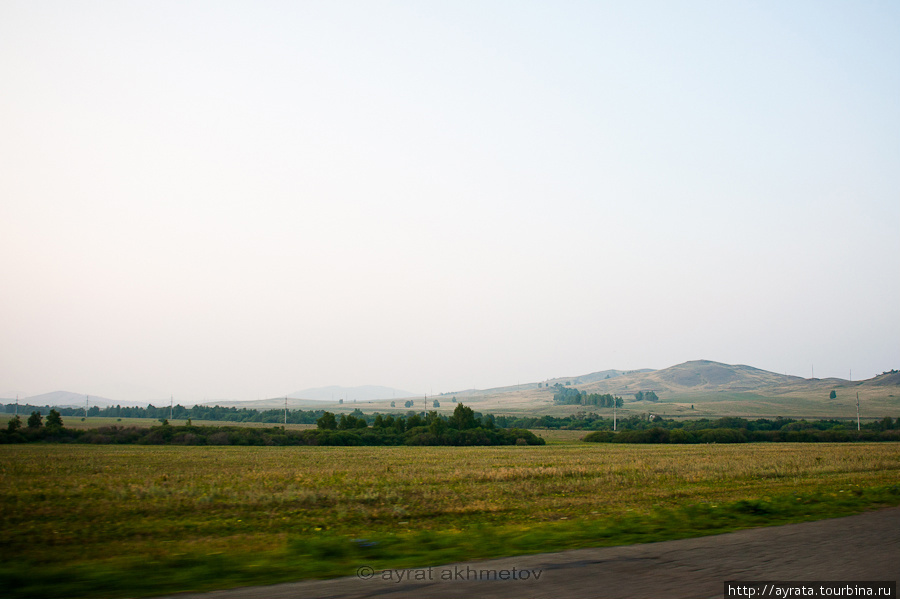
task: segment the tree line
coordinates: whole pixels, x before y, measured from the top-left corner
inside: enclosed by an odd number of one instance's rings
[[[104,407],[92,406],[87,409],[87,417],[171,419],[186,420],[210,420],[232,422],[284,423],[284,409],[278,409],[258,410],[260,409],[196,405],[189,408],[180,405],[155,407],[150,403],[147,407],[115,406]],[[63,417],[85,417],[85,409],[80,407],[39,406],[7,404],[3,406],[5,413],[12,413],[16,410],[25,413],[36,411],[47,414],[51,408],[57,410]],[[287,410],[287,422],[293,424],[314,424],[324,411],[320,410],[306,410]]]
[[[585,436],[583,441],[590,442],[613,443],[663,444],[734,443],[767,442],[793,442],[797,443],[822,442],[855,442],[900,441],[900,430],[881,431],[846,429],[830,429],[826,430],[808,429],[789,431],[751,431],[747,429],[729,429],[725,428],[690,430],[677,429],[669,430],[657,427],[646,430],[629,430],[616,433],[608,431],[596,431]]]
[[[846,422],[832,419],[811,421],[780,418],[751,420],[735,417],[726,417],[714,420],[704,419],[680,422],[657,417],[646,419],[639,425],[630,419],[624,420],[618,431],[598,430],[585,436],[583,440],[588,442],[631,443],[667,443],[680,444],[705,443],[796,442],[900,441],[900,417],[895,421],[889,415],[879,420],[861,425],[859,430]]]
[[[577,388],[567,387],[557,383],[554,387],[554,392],[553,399],[555,403],[562,405],[576,405],[595,406],[603,408],[622,407],[623,403],[622,398],[608,394],[589,394],[584,391],[579,391]]]
[[[824,430],[836,428],[847,428],[851,426],[847,421],[831,419],[810,421],[806,420],[780,417],[765,419],[748,420],[738,417],[725,417],[716,419],[702,418],[689,420],[669,419],[644,413],[618,418],[615,427],[618,431],[633,430],[648,430],[652,428],[695,430],[723,428],[739,428],[754,431],[767,431],[778,430],[791,431],[811,429]],[[594,413],[579,412],[569,416],[494,416],[497,426],[508,428],[580,430],[601,431],[612,431],[614,427],[614,419]],[[862,430],[878,432],[885,430],[900,430],[900,417],[896,421],[885,416],[882,420],[862,424]]]
[[[51,410],[44,425],[40,411],[34,411],[24,426],[19,415],[10,420],[6,430],[0,432],[0,444],[39,442],[170,445],[463,445],[543,445],[545,441],[528,430],[499,428],[491,416],[483,416],[459,403],[451,416],[442,416],[433,411],[423,416],[417,413],[400,416],[371,415],[372,427],[361,412],[337,416],[329,412],[322,412],[315,430],[287,430],[283,427],[262,428],[238,427],[193,426],[189,418],[185,426],[171,426],[165,418],[162,425],[147,428],[110,426],[93,429],[68,429],[63,426],[62,417],[58,411]]]

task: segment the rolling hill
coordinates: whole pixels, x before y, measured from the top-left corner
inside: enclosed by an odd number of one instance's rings
[[[706,360],[694,360],[659,370],[607,371],[553,380],[543,384],[532,384],[481,391],[444,394],[453,396],[480,411],[498,413],[560,415],[584,410],[604,412],[590,407],[557,405],[553,400],[554,384],[574,387],[587,393],[612,394],[624,398],[625,406],[619,413],[651,413],[671,417],[715,417],[728,415],[763,417],[856,418],[856,393],[860,395],[861,413],[864,418],[881,418],[887,415],[900,416],[900,373],[888,373],[863,381],[849,381],[835,378],[811,379],[775,373],[745,365],[732,365]],[[660,401],[636,401],[635,394],[654,390]],[[833,390],[836,398],[829,398]]]
[[[470,389],[427,398],[404,390],[374,386],[348,387],[322,387],[289,393],[288,409],[325,409],[337,412],[348,412],[358,408],[366,412],[406,412],[405,400],[415,398],[417,411],[426,408],[445,412],[452,411],[457,403],[463,403],[478,411],[497,414],[562,415],[583,411],[593,411],[603,414],[612,410],[578,405],[558,405],[553,399],[555,384],[572,387],[584,392],[617,395],[626,400],[618,415],[649,414],[688,418],[730,416],[758,417],[855,418],[857,394],[862,418],[900,417],[900,372],[892,371],[863,381],[850,381],[836,378],[811,379],[774,373],[745,365],[732,365],[706,360],[694,360],[659,370],[603,370],[582,375],[480,390]],[[58,391],[19,400],[34,405],[83,406],[85,395]],[[251,401],[209,401],[205,404],[263,409],[281,408],[286,400],[282,397]],[[635,393],[653,391],[659,401],[636,401]],[[116,405],[117,401],[90,395],[90,405]]]
[[[745,392],[793,386],[805,382],[804,378],[779,374],[744,365],[731,365],[705,360],[688,361],[662,370],[636,372],[612,379],[596,381],[579,387],[606,393],[626,394],[642,390],[673,395],[684,393],[715,392]]]
[[[581,375],[488,389],[468,389],[427,398],[426,404],[422,395],[394,396],[367,399],[361,394],[354,396],[352,391],[359,388],[327,387],[293,393],[289,397],[307,396],[287,401],[290,409],[324,409],[339,413],[358,408],[366,412],[402,413],[407,411],[404,399],[416,397],[416,411],[425,408],[445,413],[453,410],[458,403],[463,403],[480,412],[497,414],[562,415],[583,411],[592,411],[611,416],[611,409],[556,404],[553,400],[555,384],[577,388],[588,393],[612,394],[624,398],[625,404],[618,415],[649,414],[688,418],[729,416],[759,417],[856,418],[856,394],[859,392],[862,418],[881,418],[887,415],[900,417],[900,373],[888,373],[863,381],[849,381],[841,379],[808,379],[771,372],[745,365],[732,365],[706,360],[694,360],[659,370],[605,370]],[[280,408],[284,398],[247,402],[216,402],[222,405],[261,408]],[[634,395],[640,391],[655,391],[660,401],[637,401]],[[830,399],[831,391],[835,391],[836,398]],[[334,401],[329,400],[334,388]]]
[[[134,402],[119,402],[110,399],[92,395],[88,395],[64,391],[55,391],[34,396],[19,399],[19,404],[28,404],[38,406],[46,405],[64,407],[70,406],[79,407],[83,407],[87,398],[90,406],[97,406],[104,407],[118,405],[141,405]]]
[[[288,398],[326,401],[337,401],[338,399],[363,401],[412,397],[418,394],[403,390],[380,386],[368,385],[352,387],[331,386],[307,389],[288,394]]]

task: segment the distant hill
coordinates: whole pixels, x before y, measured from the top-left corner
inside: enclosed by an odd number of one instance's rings
[[[19,404],[30,404],[36,406],[50,405],[51,406],[66,407],[71,406],[80,407],[84,407],[86,396],[89,401],[89,407],[98,406],[103,407],[119,405],[126,406],[139,406],[143,407],[147,403],[143,403],[124,401],[119,401],[93,395],[69,392],[70,391],[55,391],[25,398],[19,398]]]
[[[778,374],[744,365],[731,365],[705,360],[696,360],[654,371],[639,371],[623,375],[614,379],[601,380],[591,385],[584,385],[585,389],[601,389],[607,393],[627,393],[631,391],[652,390],[658,393],[676,394],[705,391],[716,392],[728,391],[733,392],[758,390],[764,388],[791,386],[807,380],[799,377]]]
[[[896,371],[887,372],[867,380],[863,382],[864,385],[873,387],[890,386],[900,386],[900,371]]]
[[[589,393],[611,393],[625,399],[625,409],[688,417],[732,415],[772,417],[776,416],[853,418],[856,412],[856,395],[860,395],[862,416],[879,417],[900,412],[900,372],[892,371],[867,380],[851,381],[837,378],[811,379],[775,373],[745,365],[732,365],[706,360],[694,360],[659,370],[631,371],[608,379],[590,375],[566,379],[572,386]],[[552,401],[552,388],[539,395],[499,398],[485,398],[482,404],[485,409],[501,410],[509,406],[517,411],[555,413],[562,409]],[[652,391],[660,398],[658,402],[636,400],[636,393]]]
[[[687,418],[728,416],[764,417],[855,418],[857,395],[860,399],[860,413],[863,418],[880,418],[886,415],[900,417],[900,372],[892,370],[867,380],[851,381],[837,378],[811,379],[780,374],[745,365],[734,365],[705,360],[694,360],[659,370],[605,370],[579,375],[480,390],[474,389],[444,393],[434,399],[440,399],[439,411],[452,411],[456,402],[448,400],[449,395],[479,411],[500,414],[557,415],[574,413],[586,407],[573,405],[560,405],[553,400],[555,384],[567,385],[588,393],[613,394],[624,398],[623,414],[655,414]],[[288,393],[288,409],[350,411],[358,406],[367,411],[398,412],[408,409],[399,400],[422,397],[421,393],[381,386],[340,387],[327,386]],[[83,407],[85,395],[63,391],[18,399],[21,404]],[[285,396],[252,401],[221,400],[208,401],[204,404],[262,409],[281,409],[285,404]],[[145,406],[147,403],[122,402],[91,395],[90,406],[129,405]],[[659,401],[637,400],[636,394],[652,390]],[[153,405],[165,405],[167,401],[161,400]],[[428,410],[433,408],[428,397]]]
[[[629,374],[653,372],[651,369],[632,370],[628,371],[611,369],[577,376],[558,377],[539,382],[520,383],[516,385],[512,385],[483,389],[467,389],[441,393],[440,396],[458,396],[462,397],[487,396],[503,393],[526,391],[544,388],[549,388],[556,384],[569,384],[573,386],[580,386],[598,381],[610,379]]]
[[[348,401],[358,400],[363,401],[406,398],[421,395],[404,390],[380,386],[369,385],[353,387],[331,386],[307,389],[288,394],[288,398],[324,401],[337,401],[341,399]]]
[[[639,369],[626,371],[622,370],[606,370],[573,377],[568,377],[565,379],[571,381],[573,385],[583,385],[599,381],[604,381],[627,375],[644,374],[654,372],[652,369]],[[551,385],[563,379],[553,379]]]
[[[852,381],[837,378],[811,379],[780,374],[745,365],[734,365],[705,360],[694,360],[659,370],[606,370],[577,376],[561,377],[536,383],[524,383],[514,386],[452,393],[461,401],[479,411],[511,415],[564,415],[586,410],[608,415],[606,410],[577,405],[562,405],[553,400],[556,383],[588,393],[611,394],[622,397],[625,403],[619,415],[658,415],[689,418],[725,416],[827,418],[855,419],[857,392],[860,398],[861,418],[880,418],[886,415],[900,416],[900,372],[891,371],[868,380]],[[637,399],[638,392],[653,391],[657,400]],[[452,404],[442,401],[441,410],[452,410]]]

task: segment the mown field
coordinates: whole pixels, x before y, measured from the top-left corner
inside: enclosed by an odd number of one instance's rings
[[[900,444],[780,444],[664,446],[602,446],[582,444],[562,437],[543,447],[184,447],[48,445],[0,446],[0,584],[5,596],[83,597],[137,596],[351,574],[361,565],[392,568],[561,549],[659,540],[846,514],[881,505],[900,505]]]

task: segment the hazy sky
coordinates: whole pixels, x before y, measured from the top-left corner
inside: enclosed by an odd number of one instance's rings
[[[662,368],[694,358],[741,363],[788,374],[866,378],[900,365],[900,8],[897,2],[569,2],[481,1],[111,2],[3,0],[0,17],[0,396],[67,390],[125,400],[257,399],[321,385],[385,385],[429,393],[512,384],[607,369]]]

